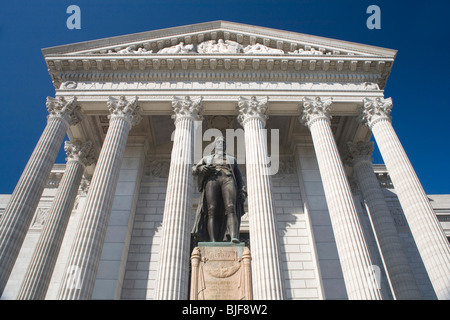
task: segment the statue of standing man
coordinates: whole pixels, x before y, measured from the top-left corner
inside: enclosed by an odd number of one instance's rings
[[[198,188],[201,194],[194,225],[192,232],[197,239],[201,241],[220,242],[227,241],[227,233],[231,242],[239,243],[239,230],[241,217],[244,213],[244,205],[247,195],[246,190],[236,158],[226,153],[226,143],[223,137],[218,137],[214,142],[215,148],[212,154],[203,158],[199,163],[192,167],[192,174],[197,177],[198,184]]]

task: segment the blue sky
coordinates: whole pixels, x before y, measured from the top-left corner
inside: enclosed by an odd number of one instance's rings
[[[425,189],[428,194],[450,194],[450,169],[448,162],[450,155],[450,145],[447,141],[450,135],[448,91],[450,64],[450,28],[448,22],[450,15],[450,1],[388,1],[344,0],[286,1],[278,0],[202,1],[74,0],[69,1],[57,0],[21,1],[3,1],[0,11],[1,74],[0,81],[0,194],[11,194],[46,124],[45,98],[55,93],[41,53],[42,48],[176,26],[216,20],[224,20],[291,31],[368,44],[398,50],[398,54],[385,89],[385,97],[392,97],[394,104],[392,114],[394,127]],[[73,4],[81,8],[81,30],[70,30],[66,28],[67,7]],[[367,7],[373,4],[381,8],[381,30],[370,30],[366,27]],[[65,154],[61,151],[56,163],[64,163]],[[375,163],[383,163],[380,155],[375,151]]]

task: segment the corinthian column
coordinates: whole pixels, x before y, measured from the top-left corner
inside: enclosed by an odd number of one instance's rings
[[[353,168],[355,176],[364,199],[369,209],[369,213],[376,236],[393,290],[395,298],[400,300],[411,299],[421,299],[421,295],[396,229],[394,220],[391,215],[378,181],[373,170],[371,155],[374,149],[373,142],[364,142],[360,141],[356,143],[349,142],[345,161],[346,160]]]
[[[376,284],[368,283],[369,275],[372,265],[350,189],[330,126],[330,112],[332,100],[328,99],[324,101],[318,97],[314,99],[304,98],[302,121],[309,127],[313,141],[331,221],[343,274],[349,299],[382,299]]]
[[[95,153],[91,142],[82,143],[78,140],[73,143],[67,141],[64,148],[67,154],[67,161],[65,171],[60,183],[34,253],[18,295],[18,300],[44,300],[54,268],[74,204],[85,168],[93,163],[95,159]]]
[[[3,215],[0,225],[0,297],[3,292],[26,235],[32,219],[33,215],[37,208],[43,190],[69,126],[77,124],[81,119],[80,109],[76,104],[76,98],[67,102],[63,97],[55,98],[48,97],[46,104],[49,113],[46,126],[17,184]]]
[[[201,120],[202,104],[202,98],[192,100],[188,96],[183,99],[173,98],[172,105],[175,128],[166,196],[163,218],[161,248],[159,256],[159,264],[155,299],[162,300],[173,300],[186,299],[188,295],[189,259],[190,237],[191,190],[192,180],[191,168],[193,164],[194,146],[194,121]]]
[[[79,300],[91,298],[104,241],[118,180],[120,168],[130,129],[141,120],[136,98],[128,102],[123,96],[118,99],[110,97],[107,103],[110,112],[109,119],[109,127],[100,153],[87,196],[82,216],[71,251],[66,270],[57,298],[67,300]]]
[[[246,161],[246,170],[248,193],[249,225],[250,238],[252,251],[252,267],[253,295],[255,299],[265,299],[272,300],[284,298],[284,286],[280,264],[280,258],[276,225],[273,208],[271,179],[268,168],[268,162],[267,136],[263,131],[267,117],[268,98],[258,99],[254,97],[247,99],[240,97],[238,104],[239,113],[238,120],[244,129],[245,135]]]
[[[392,181],[404,213],[427,272],[436,294],[439,299],[450,299],[450,247],[441,226],[422,186],[397,136],[391,124],[390,112],[392,107],[392,99],[369,99],[365,98],[361,121],[371,129]]]

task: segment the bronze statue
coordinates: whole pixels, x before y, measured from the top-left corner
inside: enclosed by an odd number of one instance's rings
[[[244,203],[247,196],[246,190],[236,158],[226,153],[226,143],[222,136],[215,140],[215,148],[212,154],[203,158],[199,163],[192,167],[193,176],[197,176],[198,188],[201,193],[193,230],[192,231],[197,240],[202,241],[218,242],[227,241],[227,233],[231,242],[239,243],[239,229],[241,217],[244,213]]]

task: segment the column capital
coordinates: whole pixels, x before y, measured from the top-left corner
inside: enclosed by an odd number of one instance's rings
[[[385,119],[391,121],[390,113],[392,108],[392,98],[388,98],[384,99],[378,97],[374,99],[366,98],[363,99],[363,106],[361,110],[361,114],[360,119],[361,122],[366,125],[370,128],[372,128],[374,124],[380,120]]]
[[[264,125],[268,117],[267,115],[268,107],[268,97],[263,97],[257,100],[256,96],[252,96],[252,97],[248,99],[241,96],[238,101],[238,110],[239,114],[237,118],[239,122],[243,127],[246,121],[250,119],[258,119],[262,121]]]
[[[371,141],[360,141],[356,142],[347,142],[347,147],[344,151],[342,156],[344,162],[350,165],[355,166],[363,162],[367,162],[372,163],[373,160],[372,155],[374,148],[374,143]]]
[[[109,119],[118,117],[123,118],[129,123],[131,127],[138,124],[142,119],[140,112],[140,108],[137,103],[139,97],[134,97],[133,99],[129,100],[126,99],[125,96],[121,96],[118,98],[109,97],[107,103],[108,108],[110,112]]]
[[[96,154],[95,150],[91,141],[88,141],[84,143],[78,140],[74,141],[75,142],[66,141],[64,146],[64,150],[66,151],[67,156],[66,160],[67,162],[71,161],[75,161],[80,162],[84,166],[88,166],[92,164],[96,161]]]
[[[319,97],[311,98],[305,97],[302,99],[303,103],[303,108],[302,115],[299,121],[309,127],[318,119],[325,119],[328,123],[331,119],[331,113],[332,98],[330,98],[323,100]]]
[[[201,114],[203,110],[202,99],[204,98],[200,97],[192,100],[190,96],[186,96],[182,98],[177,97],[173,97],[172,104],[172,109],[174,113],[171,118],[174,119],[175,124],[181,119],[185,118],[189,118],[193,120],[203,120],[203,116]]]
[[[55,98],[51,97],[47,97],[46,104],[47,109],[49,113],[48,118],[60,118],[64,120],[68,126],[76,125],[82,120],[82,116],[81,109],[79,105],[77,105],[77,98],[75,97],[71,100],[67,100],[62,96],[60,96]]]

